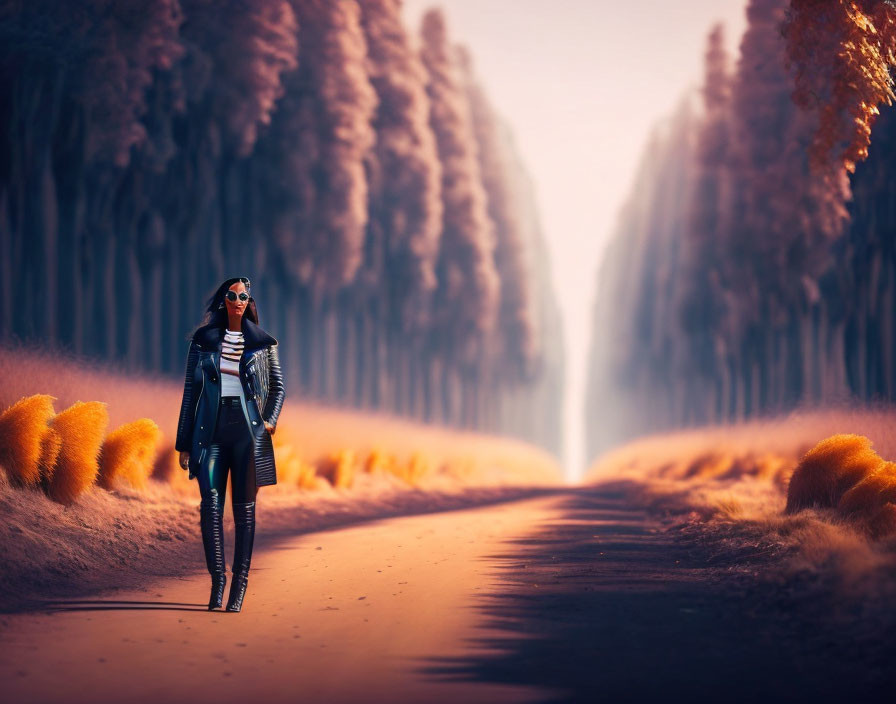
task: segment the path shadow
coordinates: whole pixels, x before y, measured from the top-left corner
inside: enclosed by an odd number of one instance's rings
[[[181,602],[149,601],[102,599],[94,600],[42,600],[32,604],[33,609],[48,612],[93,611],[138,610],[171,611],[208,611],[206,604],[200,604]]]
[[[482,626],[497,630],[467,643],[467,655],[427,659],[419,671],[433,678],[531,686],[544,693],[544,702],[763,701],[871,701],[886,690],[890,695],[896,676],[890,664],[892,633],[862,634],[869,624],[857,624],[855,632],[843,632],[843,626],[804,618],[798,610],[783,609],[772,582],[733,580],[724,567],[679,544],[643,511],[628,504],[624,492],[615,487],[579,487],[560,499],[562,519],[548,523],[526,538],[510,541],[506,552],[484,558],[499,565],[493,576],[500,589],[493,594],[477,595]]]

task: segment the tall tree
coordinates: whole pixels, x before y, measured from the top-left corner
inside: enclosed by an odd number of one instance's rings
[[[408,390],[411,386],[409,366],[415,354],[415,344],[427,328],[432,295],[436,286],[435,268],[442,228],[441,166],[429,118],[430,106],[425,86],[426,72],[401,20],[399,0],[372,0],[361,3],[362,23],[368,47],[367,72],[379,101],[373,121],[376,142],[369,156],[369,219],[363,266],[358,291],[368,309],[366,320],[374,319],[379,335],[368,343],[367,354],[372,363],[370,395],[386,403],[396,405],[395,390]]]
[[[376,138],[372,126],[378,99],[369,79],[366,66],[367,46],[360,20],[360,8],[355,0],[334,3],[323,0],[291,0],[299,25],[299,68],[287,78],[287,93],[272,123],[264,153],[267,158],[263,176],[271,206],[271,230],[276,256],[292,277],[294,295],[304,292],[299,300],[305,326],[313,332],[300,358],[298,337],[293,345],[294,367],[303,366],[305,385],[315,382],[319,393],[329,393],[335,381],[327,360],[337,353],[334,313],[331,309],[334,293],[352,282],[361,264],[368,214],[368,186],[365,165]]]
[[[499,281],[494,260],[495,237],[493,224],[488,213],[487,198],[477,157],[469,104],[463,90],[458,68],[448,38],[444,17],[440,10],[430,10],[423,17],[421,31],[421,55],[427,71],[427,91],[431,104],[430,123],[434,132],[443,169],[442,188],[444,208],[443,231],[437,269],[438,286],[433,314],[432,351],[444,361],[451,360],[455,372],[459,371],[454,360],[469,374],[479,367],[485,338],[495,325],[499,299]],[[442,396],[447,402],[442,414],[459,416],[459,384],[443,373],[437,373],[442,382]]]
[[[817,124],[812,115],[798,109],[791,100],[792,80],[786,68],[785,44],[780,33],[786,10],[786,0],[751,0],[748,6],[748,26],[741,43],[741,53],[733,95],[733,134],[732,167],[737,179],[722,260],[729,263],[724,280],[733,304],[733,336],[729,349],[738,352],[745,412],[753,414],[799,400],[805,389],[800,368],[805,343],[798,322],[818,300],[817,280],[828,264],[830,242],[842,233],[849,193],[846,173],[814,172],[809,167],[808,146]]]
[[[528,259],[522,234],[521,209],[514,199],[509,181],[509,156],[504,153],[498,126],[499,119],[485,93],[474,76],[470,52],[464,47],[458,47],[458,62],[470,106],[480,170],[487,195],[488,212],[495,227],[496,237],[495,260],[500,282],[500,304],[498,312],[499,346],[496,352],[501,361],[500,366],[508,381],[527,378],[532,372],[538,352],[538,336],[533,306],[532,277],[528,269]]]
[[[725,316],[725,298],[720,271],[726,212],[731,196],[731,176],[729,168],[731,105],[731,78],[730,60],[724,44],[724,32],[722,24],[716,24],[710,32],[704,57],[703,115],[696,148],[695,180],[694,189],[689,205],[688,220],[682,243],[682,264],[679,306],[684,337],[683,354],[673,362],[679,365],[681,377],[691,379],[703,388],[686,390],[687,402],[695,417],[704,420],[721,413],[728,406],[730,394],[726,388],[715,390],[716,380],[727,381],[728,377],[721,366],[728,360],[725,346],[728,341],[721,333]],[[714,396],[719,408],[709,408]]]

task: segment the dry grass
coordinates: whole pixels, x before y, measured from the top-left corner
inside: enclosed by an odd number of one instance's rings
[[[880,574],[896,566],[896,464],[880,456],[871,445],[896,458],[896,414],[893,410],[845,409],[793,414],[783,418],[673,432],[641,438],[604,454],[592,465],[588,480],[632,479],[632,493],[646,504],[658,507],[709,542],[772,552],[786,557],[777,566],[779,571],[835,575],[844,586],[873,585]]]
[[[46,394],[37,394],[21,398],[0,415],[0,463],[5,469],[11,481],[20,486],[39,484],[42,474],[48,473],[47,465],[52,466],[53,455],[58,452],[58,440],[50,434],[48,423],[55,414],[53,406],[54,397]],[[44,471],[40,471],[43,463]]]
[[[477,473],[477,467],[475,458],[470,456],[460,456],[451,459],[443,463],[440,468],[440,472],[444,475],[463,482],[469,481]]]
[[[83,402],[79,401],[55,416],[51,421],[53,429],[60,435],[62,448],[57,459],[55,470],[50,477],[46,487],[48,495],[56,501],[66,504],[73,502],[77,496],[95,482],[98,471],[98,457],[109,418],[105,403],[95,401]]]
[[[145,489],[154,464],[162,434],[156,423],[149,418],[141,418],[121,426],[110,433],[103,442],[100,455],[98,481],[99,485],[106,489],[112,490],[118,482],[123,480],[138,489]]]

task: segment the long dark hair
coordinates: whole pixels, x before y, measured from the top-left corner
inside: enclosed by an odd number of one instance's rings
[[[228,324],[228,318],[224,301],[225,292],[235,283],[242,281],[245,285],[250,297],[243,315],[256,324],[260,324],[255,301],[251,294],[251,285],[248,277],[234,277],[224,281],[206,301],[206,306],[202,320],[196,329],[211,324],[223,328]],[[195,330],[190,334],[191,338]]]

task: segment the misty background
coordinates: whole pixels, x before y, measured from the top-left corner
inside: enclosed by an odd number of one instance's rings
[[[724,22],[730,48],[736,47],[745,25],[745,0],[685,0],[675,3],[641,0],[625,3],[596,0],[447,0],[440,3],[452,33],[473,50],[480,78],[495,106],[512,127],[523,160],[532,175],[539,210],[549,248],[553,280],[563,316],[566,343],[564,441],[567,477],[578,478],[587,464],[584,417],[588,351],[600,261],[627,195],[635,185],[636,168],[653,127],[672,112],[684,93],[699,91],[706,37],[715,22]],[[405,0],[403,14],[410,26],[417,26],[425,10],[435,4],[424,0]],[[611,417],[615,411],[610,404],[602,412]]]

